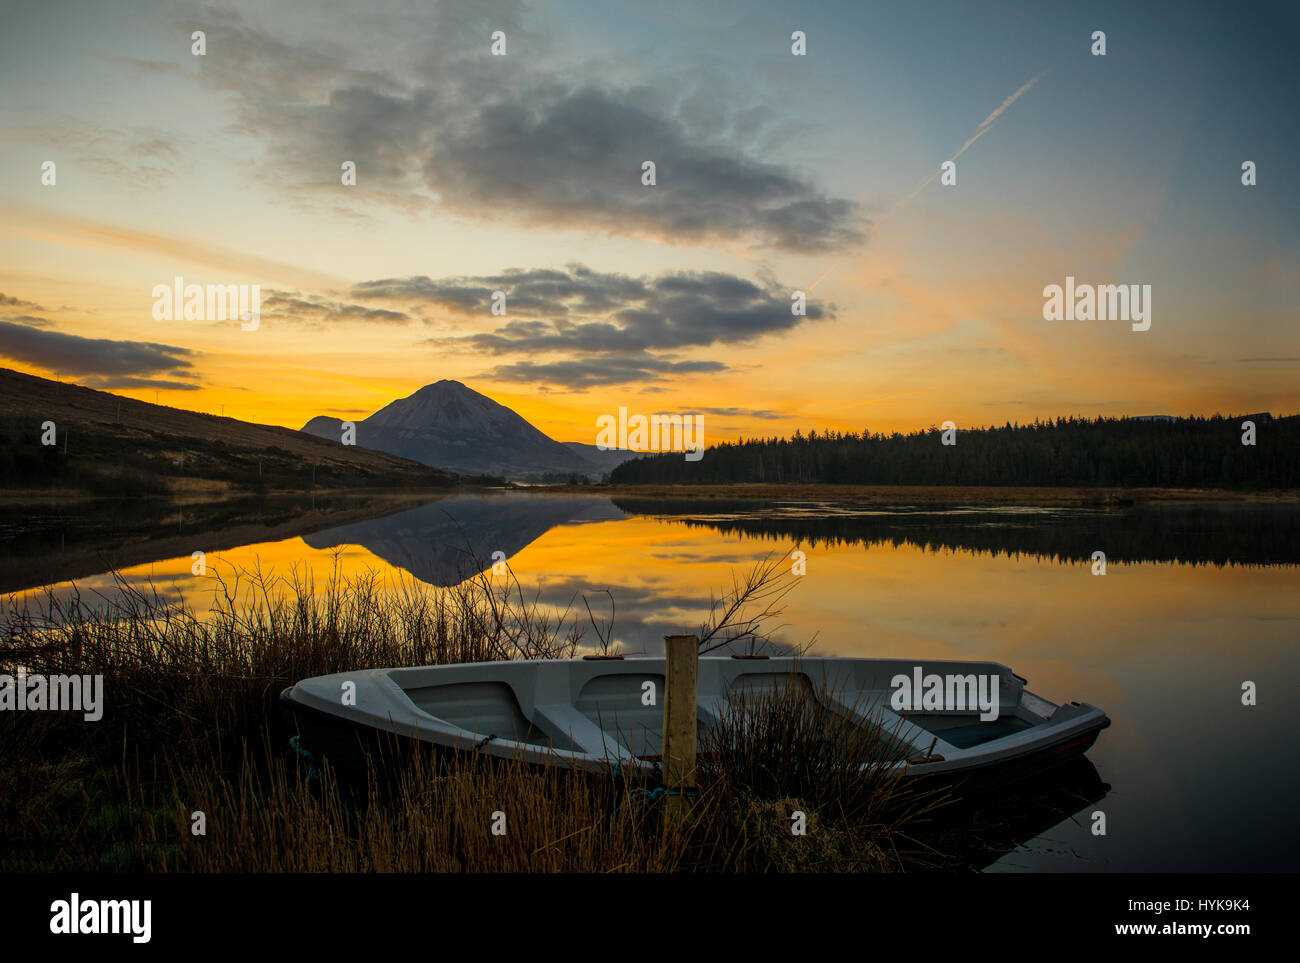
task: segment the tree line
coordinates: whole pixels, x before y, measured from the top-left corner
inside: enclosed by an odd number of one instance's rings
[[[796,431],[792,437],[746,438],[709,447],[700,461],[689,462],[679,453],[652,454],[623,463],[610,472],[611,484],[732,483],[822,483],[890,485],[1073,486],[1174,487],[1246,489],[1293,488],[1300,484],[1300,415],[1280,417],[1258,414],[1153,420],[1140,418],[1062,418],[949,432],[956,444],[943,444],[944,431],[936,426],[913,432]]]

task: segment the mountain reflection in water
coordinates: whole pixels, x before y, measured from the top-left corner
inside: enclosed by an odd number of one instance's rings
[[[496,552],[506,561],[557,525],[618,520],[626,516],[607,498],[590,497],[487,495],[462,495],[384,517],[332,528],[302,537],[311,548],[324,550],[347,544],[360,545],[375,556],[431,585],[452,586],[492,566]]]

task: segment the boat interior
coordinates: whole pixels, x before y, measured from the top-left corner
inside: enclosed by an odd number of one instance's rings
[[[627,659],[544,663],[499,663],[387,670],[387,675],[419,712],[480,739],[561,753],[657,761],[662,751],[664,672],[662,659]],[[1023,691],[1023,680],[996,663],[938,662],[924,665],[924,672],[997,675],[998,714],[996,719],[981,720],[978,707],[937,711],[894,711],[890,705],[893,678],[912,674],[916,663],[889,660],[849,659],[741,659],[703,657],[699,663],[697,718],[701,746],[723,718],[735,721],[737,709],[777,693],[795,692],[853,725],[871,726],[879,738],[890,740],[895,755],[970,749],[1026,730],[1046,721],[1057,707]]]

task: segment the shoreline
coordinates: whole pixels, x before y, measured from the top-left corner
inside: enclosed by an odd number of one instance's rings
[[[22,536],[24,527],[76,530],[76,538],[64,548],[62,541],[44,552],[10,551],[0,562],[0,594],[8,594],[189,554],[198,543],[207,551],[221,551],[256,542],[279,541],[342,525],[377,518],[461,494],[508,494],[574,496],[620,500],[676,500],[706,503],[728,501],[834,503],[881,509],[1037,508],[1126,509],[1141,505],[1300,505],[1300,490],[1250,492],[1192,489],[1093,489],[1083,488],[744,484],[740,485],[582,485],[440,488],[335,489],[238,495],[101,497],[44,491],[9,492],[0,498],[0,527],[9,522]]]
[[[1158,487],[1002,486],[859,485],[855,484],[778,483],[613,485],[608,483],[535,485],[509,483],[502,485],[351,487],[251,490],[208,489],[144,495],[103,495],[75,489],[0,489],[0,509],[99,502],[128,504],[150,502],[194,508],[255,499],[368,497],[376,501],[405,501],[423,498],[431,500],[466,493],[580,494],[613,497],[646,497],[823,501],[850,501],[884,506],[917,504],[1123,507],[1140,504],[1243,503],[1258,504],[1300,504],[1300,489],[1235,490]]]
[[[849,501],[882,506],[897,505],[959,505],[1125,507],[1140,504],[1244,503],[1257,504],[1300,504],[1300,489],[1241,491],[1224,489],[1047,487],[1037,486],[910,486],[794,483],[789,484],[742,483],[733,485],[697,484],[611,485],[607,484],[540,486],[529,490],[569,494],[580,493],[613,497],[653,497],[730,499],[739,498],[812,501]]]
[[[82,542],[56,554],[28,555],[13,554],[0,559],[0,595],[93,576],[112,568],[126,568],[190,554],[200,539],[206,552],[222,551],[257,542],[278,541],[409,509],[457,494],[453,489],[358,491],[350,488],[315,492],[281,492],[267,495],[195,500],[172,497],[129,499],[80,498],[71,501],[66,494],[57,498],[0,504],[0,510],[31,508],[42,510],[116,502],[123,505],[143,504],[184,514],[180,531],[172,521],[159,522],[156,515],[136,525],[87,527]],[[322,501],[320,505],[303,504],[313,494]],[[237,510],[234,516],[220,513],[226,507]],[[35,571],[38,577],[36,584],[29,584]]]

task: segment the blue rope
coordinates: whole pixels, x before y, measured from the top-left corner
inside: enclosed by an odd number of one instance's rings
[[[693,798],[697,795],[695,790],[684,791],[675,789],[669,789],[661,785],[651,790],[640,788],[634,788],[629,792],[632,798],[652,803],[665,796],[684,796],[688,798]]]
[[[688,798],[696,798],[696,790],[683,791],[676,789],[669,789],[661,785],[652,789],[648,789],[637,787],[629,790],[629,797],[633,802],[645,805],[652,805],[660,799],[666,796],[684,796]],[[621,804],[615,804],[615,814],[621,809]]]
[[[317,768],[315,756],[309,751],[302,747],[299,735],[290,736],[289,743],[290,747],[300,756],[304,758],[307,762],[308,769],[307,782],[318,779],[320,774]]]

